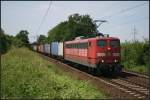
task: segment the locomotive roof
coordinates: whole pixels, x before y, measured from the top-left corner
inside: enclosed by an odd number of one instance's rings
[[[64,43],[73,43],[82,42],[86,42],[90,40],[119,40],[119,38],[113,37],[96,37],[92,38],[82,39],[77,40],[67,41]]]

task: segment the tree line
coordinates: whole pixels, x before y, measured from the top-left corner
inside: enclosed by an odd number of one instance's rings
[[[67,20],[68,21],[61,22],[55,26],[55,27],[48,31],[48,35],[47,37],[44,35],[40,35],[36,42],[39,43],[49,43],[53,41],[65,41],[72,40],[76,37],[80,36],[84,36],[85,38],[94,37],[98,35],[98,31],[96,25],[93,21],[93,20],[88,14],[86,15],[80,15],[76,13],[71,15],[70,15]]]
[[[3,29],[1,27],[0,38],[0,54],[3,54],[7,52],[10,48],[15,47],[26,47],[30,48],[29,38],[28,37],[29,32],[26,30],[22,30],[18,33],[17,34],[16,36],[9,35],[5,33]]]

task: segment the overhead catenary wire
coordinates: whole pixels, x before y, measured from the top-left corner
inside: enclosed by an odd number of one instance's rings
[[[101,19],[105,19],[109,22],[108,20],[111,18],[116,16],[117,15],[130,11],[133,9],[140,7],[146,4],[149,4],[147,3],[143,3],[138,5],[137,5],[124,9],[123,9],[119,11],[114,13],[107,16],[102,17]]]
[[[132,7],[124,9],[121,10],[117,12],[105,17],[106,16],[102,17],[103,19],[110,18],[114,17],[115,15],[119,15],[119,14],[127,12],[131,10],[142,6],[146,4],[149,4],[147,3],[141,3],[143,4],[136,5]]]
[[[140,7],[146,4],[149,4],[147,3],[141,3],[143,4],[136,5],[129,8],[123,9],[117,12],[105,17],[105,16],[101,18],[107,18],[107,17],[110,18],[115,16],[116,15],[127,12],[128,11],[129,11],[138,7]],[[107,19],[107,20],[108,20],[109,19]],[[122,23],[121,22],[121,24],[122,24]],[[125,24],[126,24],[126,23],[125,22]],[[120,24],[119,23],[119,25],[120,25]],[[117,26],[118,26],[118,25],[117,24]]]
[[[125,26],[125,25],[131,24],[131,25],[135,25],[135,23],[139,23],[145,20],[148,20],[149,19],[149,17],[143,17],[135,20],[132,20],[132,24],[131,21],[125,22],[125,23],[121,23],[114,27],[109,28],[105,29],[106,31],[107,29],[112,29],[111,31],[115,30],[117,28],[119,27],[119,29],[121,29],[121,30],[123,29],[123,30],[126,30],[126,28],[122,26]],[[133,40],[132,35],[133,35],[133,32],[131,34],[129,34],[129,36],[128,36],[128,40]],[[115,33],[115,34],[118,34],[118,35],[123,33]],[[121,28],[119,26],[121,26]],[[134,23],[133,23],[134,22]],[[113,29],[112,28],[113,28]],[[114,34],[114,33],[113,33]],[[135,40],[135,39],[134,40]]]
[[[117,27],[126,25],[132,23],[130,22],[134,23],[133,22],[135,23],[133,24],[138,23],[149,18],[150,17],[142,17],[144,18],[140,18],[135,20],[130,21],[132,20],[122,23],[119,24],[114,26],[115,27],[108,28],[105,29],[107,30],[108,29],[112,29],[113,28],[113,30]]]
[[[36,29],[37,39],[38,37],[38,32],[39,32],[42,25],[45,20],[46,17],[48,13],[50,8],[51,8],[52,2],[51,0],[49,3],[49,5],[46,11],[40,24],[37,30]]]

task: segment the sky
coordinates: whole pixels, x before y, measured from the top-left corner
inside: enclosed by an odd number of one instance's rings
[[[149,39],[149,1],[5,1],[1,1],[1,27],[7,35],[8,34],[15,36],[21,30],[27,30],[29,33],[29,38],[30,42],[32,42],[36,40],[37,36],[41,35],[39,34],[47,35],[48,31],[50,30],[58,24],[63,21],[64,21],[68,20],[68,16],[75,13],[82,15],[88,14],[94,20],[107,20],[107,22],[101,24],[99,28],[98,27],[99,32],[106,34],[108,34],[112,37],[116,37],[120,38],[121,42],[133,40],[134,34],[134,28],[136,32],[135,37],[135,39],[141,41],[145,38]],[[50,2],[51,2],[51,5],[47,15],[40,28],[38,32],[36,32],[49,6]]]

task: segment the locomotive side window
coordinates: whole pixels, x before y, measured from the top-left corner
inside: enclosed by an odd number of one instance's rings
[[[113,40],[111,41],[110,42],[110,46],[113,47],[120,47],[120,43],[119,40]]]
[[[72,44],[66,44],[66,48],[72,48]]]
[[[65,48],[69,48],[69,44],[64,45],[67,47]]]
[[[88,43],[74,43],[70,44],[66,44],[66,48],[80,48],[78,49],[87,48],[88,47]]]
[[[98,40],[97,42],[97,46],[102,47],[106,46],[107,45],[107,41],[105,40]]]
[[[88,47],[88,43],[80,43],[80,48],[83,48],[84,49]]]

